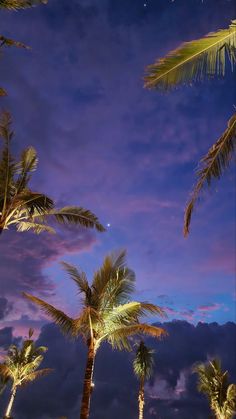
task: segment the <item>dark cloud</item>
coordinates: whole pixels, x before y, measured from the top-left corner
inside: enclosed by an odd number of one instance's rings
[[[5,316],[10,313],[10,310],[11,312],[13,306],[12,305],[6,298],[2,297],[0,297],[0,320],[4,319]]]
[[[78,228],[70,229],[63,228],[54,235],[43,233],[39,236],[29,232],[25,233],[18,233],[14,231],[4,231],[0,241],[1,267],[1,293],[10,296],[18,296],[23,291],[30,291],[35,290],[45,294],[53,292],[54,286],[52,282],[43,272],[45,268],[62,257],[61,255],[77,253],[88,250],[96,243],[96,237],[94,232]],[[9,311],[9,305],[4,309]]]
[[[232,381],[236,382],[236,367],[234,350],[236,342],[236,326],[233,322],[224,325],[199,323],[196,327],[184,321],[176,321],[163,324],[169,333],[169,337],[159,342],[149,338],[147,343],[155,349],[155,375],[146,386],[145,418],[186,419],[204,419],[209,416],[208,404],[204,397],[196,391],[196,376],[192,372],[193,365],[197,362],[204,362],[211,357],[218,356],[222,359],[223,368],[228,370]],[[54,372],[49,376],[20,391],[17,397],[15,408],[18,419],[57,419],[61,416],[65,416],[69,419],[74,419],[78,418],[86,351],[83,342],[71,342],[63,337],[56,326],[49,324],[43,327],[37,343],[47,345],[49,349],[45,357],[44,366],[54,368]],[[105,344],[98,352],[94,378],[95,386],[91,408],[91,419],[117,419],[124,418],[135,419],[137,415],[137,400],[138,384],[132,372],[132,363],[133,355],[125,352],[113,351]],[[7,396],[0,402],[4,405]],[[6,337],[7,343],[10,338]]]

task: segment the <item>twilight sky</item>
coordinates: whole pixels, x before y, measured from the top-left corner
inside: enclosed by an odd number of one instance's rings
[[[38,330],[45,321],[44,317],[20,298],[21,291],[28,291],[61,306],[71,314],[75,314],[78,307],[74,288],[60,267],[61,259],[78,265],[91,277],[94,270],[99,267],[105,254],[120,248],[127,248],[129,265],[135,270],[137,277],[137,298],[150,300],[165,307],[170,321],[177,318],[195,323],[199,321],[235,322],[235,171],[233,166],[204,198],[194,214],[189,239],[184,239],[182,234],[184,206],[194,180],[194,171],[198,161],[223,131],[236,103],[234,74],[229,73],[225,79],[215,80],[177,90],[167,94],[144,90],[142,78],[145,66],[186,40],[194,39],[216,29],[226,27],[235,16],[235,2],[231,0],[149,0],[145,2],[140,0],[51,0],[48,5],[17,13],[1,12],[1,33],[30,45],[33,51],[7,50],[1,60],[1,85],[8,90],[8,98],[1,99],[2,107],[11,111],[14,119],[15,139],[12,146],[16,154],[25,146],[32,145],[38,150],[40,161],[32,183],[33,187],[52,196],[59,205],[69,204],[82,205],[96,213],[104,225],[110,224],[107,233],[100,234],[80,229],[60,229],[58,236],[5,233],[0,243],[1,275],[0,326],[16,326],[14,332],[17,336],[31,325]]]

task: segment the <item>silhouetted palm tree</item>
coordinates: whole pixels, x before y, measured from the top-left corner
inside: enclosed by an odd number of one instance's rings
[[[19,162],[12,155],[10,149],[10,145],[13,135],[11,128],[11,118],[10,114],[6,112],[2,114],[0,122],[0,137],[2,137],[4,144],[0,158],[0,234],[14,224],[18,231],[27,231],[31,229],[36,233],[40,233],[43,231],[54,232],[54,229],[47,224],[53,219],[62,224],[78,224],[88,228],[95,228],[99,231],[105,231],[104,227],[100,224],[98,219],[93,213],[81,207],[71,206],[67,206],[56,210],[53,200],[47,196],[41,193],[33,191],[29,188],[29,183],[31,178],[32,172],[36,170],[38,161],[36,152],[33,147],[29,147],[22,152]]]
[[[14,345],[10,346],[8,353],[4,362],[0,364],[0,375],[4,378],[2,379],[7,379],[12,382],[12,385],[10,399],[6,409],[4,419],[8,419],[11,418],[11,413],[16,394],[18,388],[27,384],[28,384],[36,379],[46,375],[52,371],[51,369],[38,369],[43,359],[43,355],[47,350],[45,346],[36,347],[34,342],[31,338],[34,330],[30,329],[28,339],[24,341],[20,349]]]
[[[212,410],[216,416],[217,419],[232,419],[236,413],[236,384],[228,384],[228,371],[222,372],[220,360],[214,359],[206,364],[200,364],[195,367],[195,371],[198,375],[198,390],[203,393],[208,397],[210,404]]]
[[[144,406],[145,402],[144,391],[144,387],[145,381],[149,379],[153,373],[154,359],[153,357],[154,351],[146,346],[142,340],[138,347],[135,358],[133,362],[133,366],[134,372],[138,379],[140,383],[138,400],[139,404],[139,419],[144,419]]]
[[[152,89],[164,90],[168,90],[178,85],[190,83],[201,80],[205,77],[211,77],[217,75],[224,76],[227,61],[229,61],[232,71],[236,63],[236,20],[233,20],[228,28],[211,33],[203,38],[189,42],[184,43],[175,50],[170,52],[164,58],[158,59],[154,64],[147,66],[147,73],[145,77],[145,87]],[[226,130],[200,161],[200,165],[197,171],[197,181],[185,210],[184,229],[184,236],[188,234],[193,210],[205,185],[209,186],[214,178],[220,178],[225,169],[227,168],[236,150],[236,114],[235,112],[228,122]]]
[[[150,314],[164,315],[163,309],[155,305],[145,302],[129,301],[134,289],[135,274],[126,266],[125,257],[125,252],[123,251],[117,254],[111,254],[105,258],[102,266],[94,275],[93,280],[90,286],[85,273],[66,263],[62,264],[78,288],[79,293],[82,295],[82,305],[80,313],[77,318],[73,319],[60,310],[40,299],[28,294],[24,293],[24,296],[34,303],[41,307],[44,312],[51,317],[54,322],[59,325],[64,333],[77,337],[82,336],[86,342],[88,350],[84,381],[80,418],[85,419],[89,418],[91,392],[93,387],[93,374],[95,358],[98,350],[102,343],[106,341],[114,348],[131,350],[131,346],[129,340],[130,335],[145,334],[157,337],[164,335],[165,331],[161,328],[152,326],[145,323],[140,323],[140,318],[145,315]]]

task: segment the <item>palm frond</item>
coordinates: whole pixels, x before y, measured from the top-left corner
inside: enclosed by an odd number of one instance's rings
[[[3,46],[10,47],[12,46],[20,48],[29,49],[31,48],[25,44],[18,41],[16,41],[10,38],[6,38],[5,36],[1,35],[0,36],[0,49]],[[1,3],[0,5],[1,8]],[[0,1],[1,2],[1,0]]]
[[[52,372],[53,372],[53,369],[47,368],[39,370],[30,373],[26,375],[25,375],[20,383],[21,386],[24,386],[30,383],[31,382],[35,381],[35,380],[44,376],[46,376]]]
[[[0,0],[0,8],[15,11],[22,9],[24,9],[39,5],[40,4],[47,4],[48,1],[46,0]]]
[[[42,377],[46,376],[52,372],[53,372],[53,369],[47,368],[39,370],[38,370],[28,374],[25,376],[21,383],[23,386],[29,383],[29,382],[33,382],[33,381]]]
[[[104,335],[101,340],[108,340],[112,347],[116,348],[120,350],[124,348],[125,349],[130,349],[131,347],[128,341],[128,338],[135,335],[141,336],[146,335],[157,338],[163,337],[167,335],[167,333],[164,329],[150,325],[146,324],[139,323],[132,325],[127,325],[123,327],[119,327],[115,330],[107,335]]]
[[[86,274],[82,271],[80,271],[74,266],[70,264],[65,262],[61,262],[61,263],[63,267],[68,273],[73,281],[75,282],[78,287],[80,292],[85,294],[88,292],[89,286]]]
[[[43,194],[27,190],[23,192],[18,194],[15,200],[15,204],[18,208],[27,209],[28,214],[33,218],[40,218],[40,216],[44,216],[48,214],[50,212],[54,205],[52,199]]]
[[[206,156],[203,157],[200,162],[200,167],[197,172],[198,181],[194,187],[191,197],[186,207],[184,221],[184,235],[187,236],[189,232],[189,228],[191,221],[192,213],[194,209],[196,203],[205,185],[210,186],[213,178],[220,178],[223,172],[228,166],[236,149],[236,112],[229,120],[227,128],[222,135],[217,141],[209,150]]]
[[[37,154],[36,150],[32,147],[28,147],[27,149],[23,150],[20,161],[17,165],[17,173],[19,173],[19,177],[15,183],[16,187],[16,191],[15,194],[17,194],[23,191],[27,186],[30,179],[30,173],[36,170],[38,162]]]
[[[35,232],[33,233],[39,234],[43,232],[47,232],[53,234],[55,233],[55,230],[51,227],[45,224],[42,224],[34,222],[22,221],[18,221],[20,222],[16,222],[18,232],[23,232],[27,231],[32,230]]]
[[[92,285],[94,300],[94,305],[99,306],[100,310],[105,311],[113,307],[127,302],[134,290],[135,276],[134,272],[126,266],[126,253],[123,249],[122,251],[112,253],[105,257],[102,267],[96,272],[95,272]]]
[[[7,379],[11,378],[11,371],[9,367],[4,363],[1,363],[0,366],[0,377],[4,379],[4,380]]]
[[[57,221],[58,222],[62,224],[78,224],[85,227],[90,228],[95,228],[100,232],[104,232],[105,228],[101,225],[97,217],[90,211],[81,207],[69,206],[56,210],[52,210],[47,214],[54,217],[55,217]]]
[[[66,315],[65,313],[51,305],[40,299],[36,297],[24,292],[23,296],[33,303],[39,306],[43,311],[46,314],[58,325],[65,334],[73,334],[74,328],[74,323],[73,319]]]
[[[226,56],[231,63],[232,69],[235,65],[236,61],[235,53],[236,43],[236,20],[233,20],[229,28],[210,33],[203,38],[189,42],[184,43],[179,47],[169,53],[166,57],[159,59],[153,64],[148,66],[146,70],[145,81],[145,87],[153,89],[162,89],[166,90],[177,85],[202,80],[205,76],[210,77],[216,75],[221,76],[225,74]]]

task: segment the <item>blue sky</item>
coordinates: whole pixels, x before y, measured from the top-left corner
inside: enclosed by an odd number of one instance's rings
[[[193,321],[216,321],[220,323],[235,319],[235,169],[232,165],[220,182],[214,183],[210,193],[206,193],[193,216],[190,236],[185,240],[182,235],[184,207],[194,181],[194,171],[199,160],[224,130],[235,106],[235,74],[228,72],[226,78],[180,88],[167,94],[144,90],[143,85],[144,68],[149,64],[183,42],[227,26],[234,17],[234,2],[229,0],[175,0],[154,0],[144,1],[81,0],[69,2],[51,0],[47,6],[16,13],[2,12],[1,33],[30,45],[33,51],[7,50],[1,60],[1,83],[8,91],[9,97],[2,99],[2,107],[10,110],[13,114],[15,137],[12,147],[17,154],[24,146],[33,145],[39,153],[39,168],[33,178],[32,184],[35,190],[41,190],[53,197],[59,205],[70,204],[81,205],[94,211],[104,224],[110,224],[107,233],[101,234],[76,230],[63,230],[54,238],[42,237],[6,232],[6,242],[0,242],[3,283],[1,295],[14,305],[2,323],[18,325],[19,334],[23,329],[25,316],[41,325],[41,315],[23,302],[20,296],[22,290],[41,296],[73,313],[78,309],[74,287],[61,269],[59,262],[65,260],[79,266],[91,276],[106,254],[117,249],[126,248],[129,265],[135,270],[137,279],[137,298],[150,300],[166,307],[169,319],[178,318]],[[18,255],[11,254],[13,245]]]

